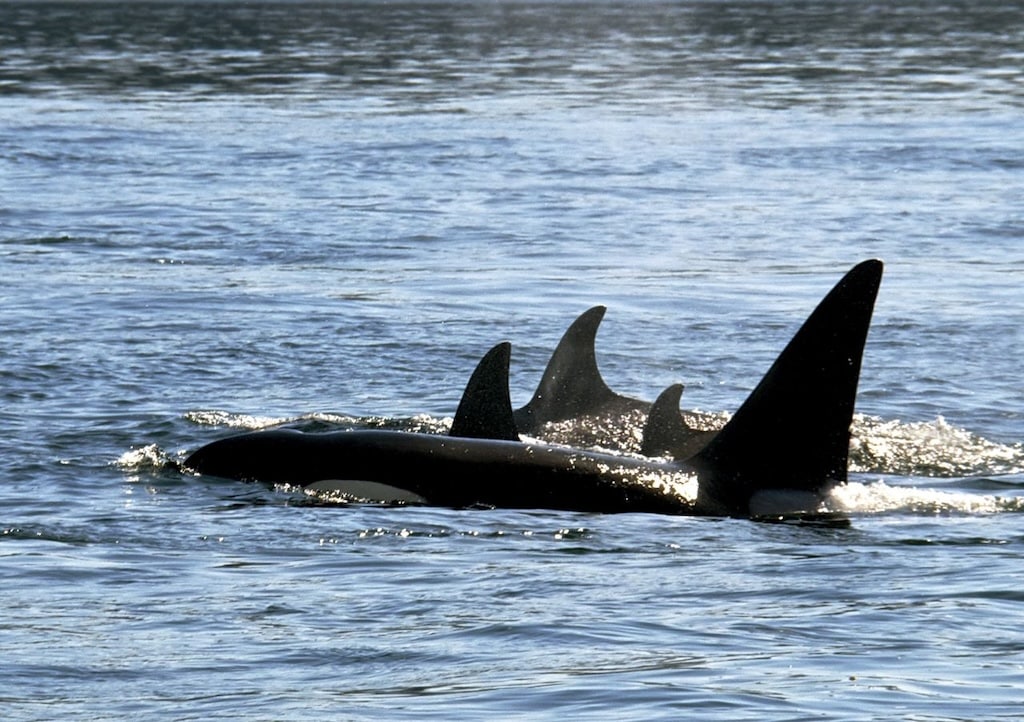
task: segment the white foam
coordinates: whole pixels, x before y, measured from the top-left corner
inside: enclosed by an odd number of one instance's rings
[[[150,444],[145,446],[131,449],[120,456],[115,460],[114,464],[124,470],[129,471],[147,469],[158,469],[166,467],[171,460],[167,453],[156,444]]]
[[[290,421],[292,419],[238,414],[217,410],[201,410],[187,412],[184,418],[193,423],[209,426],[224,426],[232,428],[240,428],[248,430],[257,430],[274,426]]]
[[[827,497],[826,503],[830,510],[847,513],[874,513],[895,512],[936,514],[945,513],[986,514],[1021,508],[1021,499],[980,494],[915,487],[892,486],[880,480],[869,483],[851,482],[835,487]]]
[[[1012,474],[1024,471],[1024,443],[1005,445],[990,441],[967,430],[950,425],[941,416],[930,422],[885,421],[877,417],[857,415],[853,422],[849,471],[894,474],[911,476],[960,477],[987,474]]]

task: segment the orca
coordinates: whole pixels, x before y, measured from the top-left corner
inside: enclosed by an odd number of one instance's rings
[[[680,412],[679,405],[684,388],[682,384],[673,384],[664,390],[649,407],[640,449],[642,455],[651,457],[670,456],[679,459],[689,459],[710,443],[719,431],[694,428],[689,419]]]
[[[536,390],[529,402],[513,412],[516,426],[521,434],[533,434],[538,432],[544,424],[585,416],[620,416],[636,411],[647,413],[651,403],[616,393],[606,384],[598,367],[595,346],[597,330],[606,312],[606,307],[598,305],[588,309],[571,324],[558,343],[547,365]]]
[[[529,402],[513,412],[516,427],[520,434],[541,439],[577,442],[585,438],[593,445],[620,450],[628,450],[623,442],[622,435],[607,431],[628,425],[638,417],[646,417],[654,407],[651,402],[623,395],[612,390],[605,381],[598,367],[596,356],[596,334],[607,309],[599,304],[587,310],[572,323],[560,339]],[[690,456],[704,446],[717,432],[707,428],[715,423],[703,414],[688,412],[673,423],[671,437],[659,439],[658,454],[641,451],[647,455],[670,454],[681,457]],[[675,408],[669,410],[676,418],[680,415],[677,396]],[[667,409],[667,399],[661,406]]]
[[[291,430],[265,430],[228,437],[203,446],[188,457],[182,466],[195,473],[245,481],[293,485],[317,491],[336,491],[358,501],[425,504],[458,508],[527,508],[609,513],[630,512],[756,517],[768,510],[770,514],[814,514],[830,489],[846,481],[850,430],[863,352],[883,269],[881,261],[868,259],[852,268],[821,301],[726,426],[694,454],[656,459],[596,452],[558,445],[521,443],[508,389],[510,343],[499,343],[481,360],[468,383],[449,436],[393,431],[365,430],[307,433]],[[644,432],[658,449],[678,430],[678,401],[682,388],[675,385],[661,394]]]

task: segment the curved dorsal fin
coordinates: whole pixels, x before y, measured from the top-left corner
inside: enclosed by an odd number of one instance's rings
[[[748,514],[751,495],[765,490],[793,490],[822,494],[833,484],[846,481],[851,424],[863,350],[883,269],[882,261],[868,259],[848,272],[814,310],[731,420],[706,447],[688,461],[700,474],[699,504],[716,512]]]
[[[680,400],[684,388],[682,384],[674,384],[663,391],[652,405],[644,428],[640,453],[646,456],[669,456],[681,461],[690,458],[708,443],[717,432],[691,427],[679,409]]]
[[[679,405],[684,386],[678,383],[670,386],[663,391],[652,404],[643,432],[641,454],[653,457],[672,453],[682,437],[688,430],[679,411]]]
[[[505,341],[492,348],[479,362],[465,389],[448,435],[455,437],[519,441],[513,417],[509,392],[509,372],[511,344]]]
[[[595,306],[580,315],[565,332],[550,359],[537,389],[529,403],[513,412],[519,431],[529,432],[547,422],[563,420],[600,412],[603,407],[618,403],[638,404],[646,408],[646,403],[618,395],[609,388],[601,376],[596,359],[595,343],[597,331],[607,308],[603,306]]]

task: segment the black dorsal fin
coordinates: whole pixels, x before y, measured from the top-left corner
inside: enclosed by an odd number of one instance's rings
[[[604,381],[597,364],[595,345],[597,331],[607,308],[603,306],[595,306],[580,315],[565,332],[550,359],[537,389],[529,403],[514,412],[517,427],[524,433],[537,429],[544,423],[569,419],[596,413],[617,405],[639,405],[646,409],[647,403],[615,394]]]
[[[682,384],[673,384],[664,390],[653,403],[647,418],[642,437],[641,454],[653,457],[671,454],[688,430],[679,411],[679,405],[684,388]]]
[[[509,374],[511,343],[503,342],[492,348],[479,362],[470,379],[464,392],[448,435],[455,437],[519,441],[512,413],[509,391]]]
[[[699,503],[707,510],[728,514],[749,514],[751,496],[762,490],[790,490],[820,494],[846,479],[851,424],[863,350],[883,269],[882,261],[868,259],[848,272],[815,309],[729,423],[690,462],[700,473]]]
[[[675,384],[665,389],[652,404],[644,428],[641,447],[641,454],[652,457],[669,456],[681,461],[688,459],[704,447],[717,432],[691,427],[679,408],[681,396],[684,388],[682,384]]]

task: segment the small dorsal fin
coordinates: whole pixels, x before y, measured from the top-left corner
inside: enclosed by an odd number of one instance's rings
[[[699,504],[715,512],[748,514],[751,497],[759,491],[784,489],[822,494],[832,485],[846,481],[851,424],[863,350],[883,269],[882,261],[868,260],[852,268],[820,303],[730,421],[707,446],[688,461],[700,474]]]
[[[465,389],[448,435],[455,437],[519,441],[513,416],[509,392],[509,373],[511,344],[503,342],[492,348],[479,362]]]
[[[681,438],[688,430],[679,411],[679,405],[684,388],[682,384],[673,384],[664,390],[652,404],[643,432],[641,454],[648,456],[662,456],[666,454],[672,454],[672,450],[677,446]]]
[[[597,364],[595,346],[597,331],[606,311],[605,306],[595,306],[580,315],[565,332],[550,359],[537,389],[529,403],[513,412],[519,430],[525,433],[536,429],[546,422],[557,421],[598,413],[615,405],[647,407],[647,403],[619,395],[610,389],[603,379]]]
[[[684,388],[682,384],[674,384],[663,391],[652,405],[646,421],[642,437],[641,454],[654,457],[669,456],[680,461],[688,459],[704,447],[717,432],[691,427],[679,408],[681,396]]]

